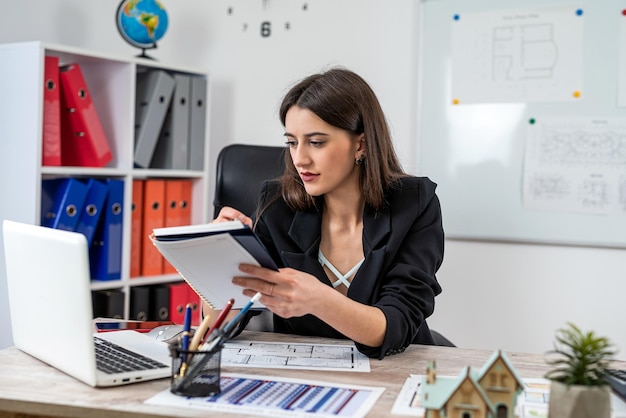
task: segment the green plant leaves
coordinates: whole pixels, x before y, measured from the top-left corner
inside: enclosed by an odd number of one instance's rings
[[[592,331],[584,333],[575,325],[568,322],[567,327],[557,330],[554,349],[548,352],[546,363],[554,367],[544,377],[569,385],[597,386],[606,384],[605,379],[605,371],[609,366],[616,352],[615,349],[607,338],[598,336]]]

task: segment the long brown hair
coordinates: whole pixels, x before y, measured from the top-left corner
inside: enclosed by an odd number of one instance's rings
[[[281,121],[284,127],[287,112],[293,105],[311,111],[328,124],[345,130],[355,135],[364,134],[367,156],[365,162],[361,165],[360,186],[366,202],[378,211],[383,208],[385,191],[392,186],[397,179],[406,175],[401,167],[393,146],[387,122],[377,97],[366,81],[354,72],[343,68],[334,68],[325,72],[309,76],[292,87],[283,99],[279,113]],[[288,151],[285,151],[285,170],[281,180],[282,196],[290,207],[299,210],[311,209],[315,204],[315,199],[306,192]]]

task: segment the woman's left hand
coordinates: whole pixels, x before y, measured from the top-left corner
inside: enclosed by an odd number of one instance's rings
[[[290,268],[283,268],[276,271],[253,265],[241,264],[238,269],[247,276],[237,276],[232,279],[232,283],[244,288],[243,294],[249,297],[254,296],[259,291],[262,295],[260,301],[272,312],[282,318],[300,317],[309,314],[316,317],[348,338],[371,347],[377,347],[381,345],[384,339],[387,326],[386,317],[380,308],[363,304],[350,299],[330,286],[320,281],[313,275]]]
[[[241,264],[238,269],[249,276],[237,276],[232,279],[233,284],[243,287],[243,294],[249,297],[253,296],[258,292],[263,293],[260,302],[274,313],[284,318],[297,317],[307,314],[316,314],[316,307],[321,306],[325,293],[331,288],[321,283],[318,279],[311,275],[291,268],[283,268],[277,271],[249,264]]]

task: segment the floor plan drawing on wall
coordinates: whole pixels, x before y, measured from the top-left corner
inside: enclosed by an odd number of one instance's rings
[[[547,102],[579,100],[582,96],[583,66],[582,53],[584,12],[571,6],[545,9],[496,11],[475,13],[466,13],[455,15],[452,24],[452,79],[451,90],[453,104],[504,102]]]
[[[560,118],[545,118],[529,125],[527,137],[524,167],[524,207],[530,209],[595,214],[626,214],[626,119]]]

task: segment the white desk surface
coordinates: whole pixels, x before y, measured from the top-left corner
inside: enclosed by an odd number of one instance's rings
[[[161,417],[199,417],[209,415],[206,411],[187,409],[183,410],[147,405],[142,402],[169,387],[169,379],[164,379],[112,388],[96,389],[70,377],[14,348],[0,349],[0,417],[112,417],[116,418]],[[376,417],[390,417],[393,404],[405,381],[410,374],[424,374],[428,360],[436,360],[438,375],[456,375],[466,366],[480,368],[494,351],[415,345],[411,345],[404,353],[387,357],[383,360],[370,359],[371,372],[367,373],[247,368],[222,368],[223,372],[298,378],[349,384],[385,387],[385,391],[371,410],[369,416]],[[543,355],[506,352],[521,377],[542,377],[547,369]],[[267,341],[310,342],[328,344],[333,342],[346,343],[342,341],[259,332],[244,331],[240,339]],[[241,415],[227,414],[233,418]]]

